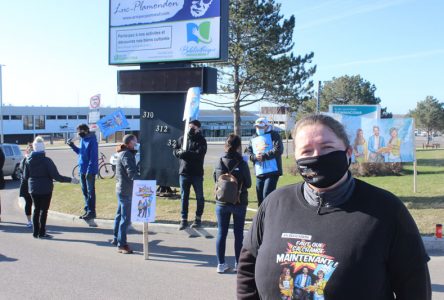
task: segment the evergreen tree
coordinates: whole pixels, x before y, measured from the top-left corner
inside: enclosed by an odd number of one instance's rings
[[[259,101],[268,101],[286,105],[296,110],[301,101],[310,97],[310,91],[313,85],[309,78],[315,73],[316,66],[309,67],[305,66],[311,62],[314,54],[310,53],[303,56],[296,56],[292,53],[294,45],[293,40],[293,32],[295,24],[294,15],[286,20],[280,13],[281,5],[272,0],[230,0],[229,39],[229,57],[227,63],[216,64],[219,69],[219,86],[220,94],[224,100],[220,101],[205,99],[201,101],[217,107],[229,108],[233,112],[235,133],[239,135],[241,130],[240,114],[241,108],[255,103]]]

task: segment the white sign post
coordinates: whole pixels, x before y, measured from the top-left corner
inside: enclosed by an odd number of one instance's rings
[[[183,120],[185,120],[184,136],[183,140],[182,149],[185,151],[187,148],[189,125],[190,119],[193,120],[197,120],[199,115],[200,95],[200,88],[198,87],[192,87],[188,89],[184,111]]]
[[[148,233],[148,222],[155,222],[156,208],[156,180],[134,180],[133,186],[133,190],[131,212],[131,218],[132,222],[143,222],[143,242],[144,256],[145,260],[149,260],[148,240],[149,242]]]

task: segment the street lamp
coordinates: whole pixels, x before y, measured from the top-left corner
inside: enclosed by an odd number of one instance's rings
[[[3,144],[4,142],[4,135],[3,118],[3,109],[2,92],[2,67],[6,65],[4,65],[0,64],[0,123],[1,127],[0,136],[0,143]]]

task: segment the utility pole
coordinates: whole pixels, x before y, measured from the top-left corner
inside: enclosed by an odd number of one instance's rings
[[[321,81],[319,81],[318,84],[318,91],[317,98],[316,109],[316,113],[320,113],[320,103],[321,87]]]
[[[1,127],[0,136],[0,143],[3,144],[4,142],[4,135],[3,118],[3,108],[2,89],[2,67],[6,65],[4,65],[0,64],[0,123]]]

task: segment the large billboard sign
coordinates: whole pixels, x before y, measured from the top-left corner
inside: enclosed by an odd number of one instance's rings
[[[412,118],[403,118],[375,119],[364,117],[356,117],[345,115],[336,114],[331,116],[343,124],[345,128],[353,150],[352,162],[390,163],[401,162],[413,162],[415,159],[414,134],[414,124]]]
[[[198,61],[219,61],[227,59],[228,51],[228,1],[219,0],[110,0],[109,25],[109,65],[123,65],[162,62],[187,61],[191,62]]]

